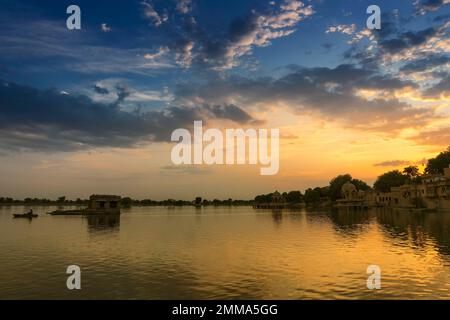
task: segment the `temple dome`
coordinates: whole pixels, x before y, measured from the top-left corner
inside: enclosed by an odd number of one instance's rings
[[[272,202],[282,202],[283,200],[283,198],[281,194],[277,191],[275,191],[272,195]]]
[[[356,186],[350,182],[348,182],[343,185],[341,190],[344,192],[346,191],[349,192],[356,191]]]
[[[341,192],[345,199],[353,199],[357,194],[357,189],[355,185],[350,182],[348,182],[344,184],[341,189]]]

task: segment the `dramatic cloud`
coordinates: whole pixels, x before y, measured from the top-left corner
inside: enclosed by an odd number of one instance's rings
[[[436,67],[442,66],[446,65],[450,63],[450,57],[443,55],[432,55],[416,60],[409,62],[400,68],[400,71],[408,73],[419,72],[427,71]]]
[[[158,33],[152,33],[152,28],[148,28],[146,36],[149,41],[145,42],[142,37],[130,37],[134,40],[132,45],[125,45],[121,42],[116,45],[107,44],[88,28],[68,37],[66,26],[58,21],[35,19],[11,19],[4,21],[0,20],[0,43],[1,41],[0,54],[7,59],[15,60],[27,51],[27,61],[52,57],[52,67],[56,69],[68,69],[86,73],[130,73],[149,74],[155,70],[165,69],[177,66],[188,68],[194,65],[209,70],[221,70],[228,69],[244,64],[256,48],[270,46],[274,40],[289,36],[296,31],[300,22],[314,13],[312,7],[296,0],[286,0],[274,5],[260,5],[239,17],[233,16],[225,26],[215,25],[213,21],[198,23],[191,10],[193,4],[188,0],[177,1],[176,6],[164,6],[162,2],[140,1],[139,9],[144,19],[158,29]],[[102,23],[99,28],[103,32],[111,32],[111,27],[106,23]],[[150,45],[160,51],[154,52],[148,49]]]
[[[448,0],[416,0],[415,5],[416,3],[417,10],[419,14],[425,14],[430,11],[435,11],[439,9],[443,6],[450,3],[450,1]]]
[[[381,49],[389,53],[398,53],[406,49],[410,49],[412,47],[421,45],[427,42],[431,38],[437,35],[439,29],[432,27],[431,27],[415,32],[410,31],[402,33],[396,38],[381,41],[379,44]]]
[[[191,84],[180,85],[175,94],[180,101],[203,101],[208,104],[212,101],[219,101],[223,103],[235,102],[241,105],[263,108],[270,106],[286,106],[299,114],[316,113],[329,120],[339,121],[355,128],[386,133],[395,132],[408,127],[420,127],[435,118],[434,109],[414,107],[395,98],[392,91],[415,87],[414,83],[378,73],[373,70],[364,69],[349,65],[341,65],[335,68],[300,68],[277,79],[273,78],[265,78],[253,79],[242,77],[218,78],[203,85]],[[369,98],[364,96],[365,91],[371,91],[383,93],[379,96]]]
[[[55,90],[41,91],[33,88],[5,82],[0,82],[0,149],[7,150],[69,151],[94,147],[131,147],[154,141],[169,141],[171,132],[177,128],[190,128],[195,120],[225,119],[244,124],[254,121],[252,117],[235,105],[215,106],[204,105],[190,108],[173,106],[160,110],[143,113],[122,111],[118,106],[129,94],[125,87],[117,87],[118,94],[117,102],[110,104],[95,103],[86,96],[61,94]]]
[[[254,48],[269,46],[272,40],[288,36],[296,31],[296,25],[305,18],[313,14],[313,10],[311,6],[305,6],[302,2],[295,0],[286,0],[277,8],[276,6],[265,12],[258,12],[254,10],[247,15],[233,19],[225,32],[221,31],[218,35],[202,29],[194,18],[186,19],[181,24],[184,29],[171,32],[176,35],[174,41],[173,48],[176,53],[176,61],[181,65],[185,67],[190,66],[192,62],[218,70],[228,69],[236,66],[240,64],[240,58],[251,54]]]
[[[257,124],[262,122],[258,121],[252,118],[250,115],[240,108],[234,105],[230,104],[231,105],[223,105],[205,106],[214,116],[218,118],[229,119],[238,123],[246,123]]]
[[[208,72],[212,70],[222,71],[254,62],[250,57],[255,49],[270,46],[274,40],[288,36],[297,31],[303,20],[313,15],[312,7],[296,0],[260,4],[245,14],[229,15],[225,27],[203,17],[195,19],[191,1],[171,2],[168,7],[159,2],[144,0],[137,9],[159,30],[147,27],[130,45],[109,47],[103,42],[98,42],[98,32],[93,36],[88,33],[75,33],[69,38],[64,25],[41,20],[28,23],[0,23],[5,31],[0,34],[0,54],[5,62],[14,61],[16,69],[22,65],[23,52],[27,52],[26,61],[41,62],[51,59],[51,68],[46,66],[44,72],[57,69],[63,65],[66,70],[94,75],[90,89],[88,104],[107,106],[118,118],[134,116],[123,111],[130,110],[143,101],[161,101],[163,106],[175,105],[188,107],[171,107],[143,115],[144,119],[151,114],[155,119],[167,117],[176,122],[185,111],[200,119],[223,118],[242,123],[252,123],[251,111],[263,111],[267,108],[284,107],[298,114],[314,114],[326,120],[340,121],[346,126],[364,130],[390,133],[400,131],[404,128],[421,128],[436,118],[435,107],[413,102],[403,97],[418,94],[435,99],[449,94],[449,78],[445,69],[449,65],[448,46],[448,21],[430,17],[428,24],[417,24],[412,28],[395,12],[382,17],[383,25],[381,30],[357,29],[355,24],[337,23],[327,29],[326,33],[341,33],[348,35],[351,49],[346,52],[347,63],[332,67],[293,67],[287,74],[277,77],[253,78],[237,67],[236,74]],[[187,84],[179,84],[174,96],[167,100],[160,92],[138,91],[131,87],[135,80],[104,87],[98,78],[120,78],[148,76],[163,68],[173,68],[162,77],[169,87],[185,80]],[[68,88],[68,97],[53,92],[52,99],[73,99],[72,104],[81,99]],[[422,1],[421,6],[429,9],[443,5],[432,1]],[[326,40],[320,42],[327,51],[332,47],[323,33],[323,26],[318,32]],[[142,81],[156,82],[160,80],[143,77]],[[157,141],[161,136],[156,128],[153,134]],[[39,68],[41,64],[37,63],[28,69]],[[101,28],[106,30],[110,27],[104,23]],[[98,73],[119,73],[106,76]],[[149,128],[156,127],[150,120]],[[154,39],[154,32],[160,36]]]
[[[446,21],[441,19],[433,20],[430,26],[421,29],[417,26],[413,31],[405,27],[411,23],[411,19],[406,19],[395,13],[387,13],[382,16],[383,26],[381,30],[366,31],[365,35],[358,31],[351,42],[352,46],[345,53],[344,58],[367,69],[373,69],[385,74],[395,74],[403,79],[414,81],[419,90],[416,90],[416,100],[420,94],[426,97],[438,98],[441,94],[448,95],[446,77],[448,73],[449,55],[448,55],[450,44],[448,34],[450,24]],[[363,38],[369,39],[369,45],[359,41]]]

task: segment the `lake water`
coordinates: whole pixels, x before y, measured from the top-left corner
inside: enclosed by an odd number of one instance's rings
[[[30,208],[18,207],[0,207],[0,299],[214,299],[393,299],[450,298],[450,213],[414,213],[379,210],[356,212],[275,212],[242,207],[192,208],[137,207],[125,210],[119,218],[49,216],[44,213],[56,209],[51,207],[32,207],[41,216],[31,221],[11,218],[13,213],[21,213]],[[82,290],[69,291],[66,287],[66,268],[70,265],[80,265]],[[367,267],[373,264],[381,267],[381,290],[368,290],[366,286]]]

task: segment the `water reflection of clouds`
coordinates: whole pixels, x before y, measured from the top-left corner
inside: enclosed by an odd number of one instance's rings
[[[203,208],[200,215],[191,207],[172,210],[160,207],[135,207],[116,220],[114,216],[107,220],[96,217],[61,217],[44,215],[29,227],[11,220],[10,209],[0,208],[0,230],[3,238],[10,241],[3,243],[8,260],[0,266],[0,283],[6,283],[8,297],[75,298],[200,299],[355,298],[445,298],[449,296],[450,284],[448,284],[450,214],[438,213],[417,214],[376,210],[351,214],[343,212],[288,211],[253,210],[247,207],[223,208]],[[64,289],[65,269],[70,263],[82,266],[83,290],[76,296]],[[383,273],[383,289],[376,293],[368,291],[365,286],[366,270],[368,264],[379,264]],[[25,281],[29,284],[25,287],[20,284]]]

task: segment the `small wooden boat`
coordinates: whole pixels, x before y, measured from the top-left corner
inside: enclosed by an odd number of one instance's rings
[[[26,214],[13,214],[13,218],[27,218],[29,219],[36,218],[39,216],[36,214],[24,213]]]

